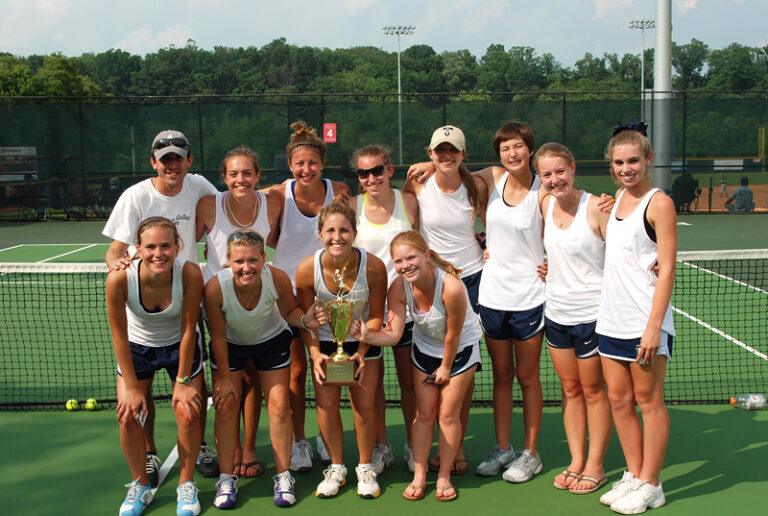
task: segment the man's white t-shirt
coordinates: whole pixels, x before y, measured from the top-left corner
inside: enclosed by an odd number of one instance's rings
[[[126,189],[116,203],[102,232],[106,237],[131,245],[136,245],[136,233],[142,221],[150,216],[164,216],[175,223],[182,241],[179,257],[199,264],[195,234],[195,220],[197,203],[203,196],[216,194],[217,190],[205,177],[193,174],[186,174],[181,191],[176,196],[167,196],[158,192],[152,184],[152,177],[140,182]]]

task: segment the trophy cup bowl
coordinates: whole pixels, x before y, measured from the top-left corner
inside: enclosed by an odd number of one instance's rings
[[[354,303],[341,299],[337,299],[331,302],[323,303],[328,313],[329,323],[333,337],[333,341],[337,346],[336,352],[331,355],[324,363],[325,369],[326,385],[355,385],[355,361],[350,359],[350,355],[344,351],[343,346],[351,323]]]

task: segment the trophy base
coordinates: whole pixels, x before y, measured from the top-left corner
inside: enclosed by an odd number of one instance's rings
[[[325,369],[326,385],[353,385],[357,383],[355,379],[355,361],[351,360],[338,361],[326,360],[325,363]]]

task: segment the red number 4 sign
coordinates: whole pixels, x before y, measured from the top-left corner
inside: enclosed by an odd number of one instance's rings
[[[323,141],[327,143],[335,143],[337,140],[337,129],[335,123],[323,123]]]

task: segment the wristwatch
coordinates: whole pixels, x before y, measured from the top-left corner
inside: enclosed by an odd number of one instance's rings
[[[191,378],[190,376],[186,376],[182,377],[177,376],[176,381],[176,383],[187,385],[190,384],[191,380]]]

